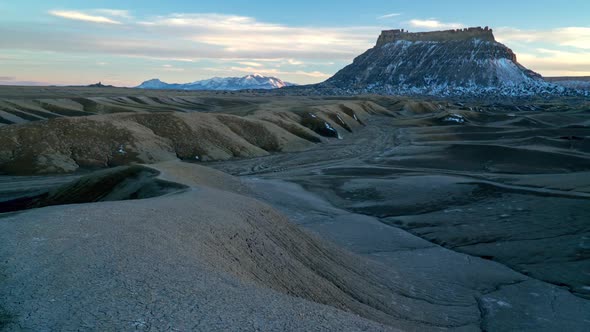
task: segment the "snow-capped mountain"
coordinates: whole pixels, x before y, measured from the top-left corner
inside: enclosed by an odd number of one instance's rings
[[[145,81],[135,88],[150,89],[172,89],[171,85],[172,86],[177,86],[180,84],[169,84],[162,81],[158,79],[152,79]]]
[[[545,94],[563,94],[568,92],[567,88],[546,82],[540,75],[522,66],[511,49],[496,41],[491,29],[478,27],[465,29],[414,33],[410,33],[403,30],[388,30],[382,32],[375,46],[356,58],[352,63],[341,70],[328,80],[314,87],[323,93],[348,94],[368,93],[387,94],[420,94],[444,96],[459,95],[490,95],[521,96]]]
[[[136,88],[149,89],[168,89],[191,90],[231,90],[268,89],[275,89],[295,85],[291,83],[285,82],[277,78],[264,76],[256,74],[239,77],[225,77],[227,78],[216,77],[204,80],[181,84],[173,83],[171,84],[163,82],[158,79],[152,79],[144,82]]]

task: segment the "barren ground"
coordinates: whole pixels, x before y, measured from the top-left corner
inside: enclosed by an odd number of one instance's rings
[[[0,168],[6,173],[0,179],[0,217],[0,324],[7,330],[110,330],[428,330],[495,331],[586,330],[590,324],[590,111],[587,100],[540,100],[509,103],[437,100],[370,96],[354,98],[285,97],[266,95],[142,91],[126,89],[0,88],[0,105],[28,105],[32,110],[50,104],[63,109],[86,111],[80,97],[104,105],[81,117],[61,114],[57,120],[13,121],[0,128]],[[90,127],[84,141],[63,128]],[[131,159],[118,155],[120,145]],[[115,113],[115,106],[132,110]],[[137,162],[148,165],[126,167]]]

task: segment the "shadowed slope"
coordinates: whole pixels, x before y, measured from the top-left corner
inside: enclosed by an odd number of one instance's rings
[[[154,197],[181,190],[188,187],[172,182],[164,181],[156,178],[159,172],[143,166],[131,166],[129,167],[118,167],[93,173],[43,193],[32,196],[22,197],[6,200],[0,202],[0,213],[57,205],[97,202],[104,201],[113,201]]]

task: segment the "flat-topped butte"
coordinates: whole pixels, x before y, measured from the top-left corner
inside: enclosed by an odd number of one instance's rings
[[[436,42],[457,41],[467,40],[475,38],[486,41],[495,41],[492,29],[485,27],[470,27],[470,28],[447,30],[443,31],[421,32],[408,32],[403,29],[383,30],[377,41],[377,46],[379,46],[392,42],[400,40],[415,41],[432,41]]]

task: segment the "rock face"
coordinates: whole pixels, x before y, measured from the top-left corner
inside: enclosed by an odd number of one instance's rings
[[[493,31],[487,27],[483,28],[478,27],[474,28],[440,31],[424,32],[411,33],[403,29],[383,30],[377,42],[377,46],[379,46],[400,40],[415,41],[430,41],[435,42],[458,41],[474,39],[475,38],[491,42],[495,42],[495,39],[493,35]]]
[[[342,69],[325,82],[318,85],[319,88],[331,89],[343,93],[415,94],[442,95],[479,95],[483,94],[520,95],[530,95],[548,93],[563,93],[565,89],[545,82],[540,75],[519,64],[514,53],[509,48],[495,40],[492,30],[486,27],[455,30],[413,33],[402,30],[388,30],[382,32],[375,46],[356,58],[352,64]]]
[[[170,84],[157,79],[152,79],[144,82],[136,88],[151,89],[166,89],[189,90],[238,90],[261,89],[276,89],[294,85],[277,78],[264,76],[257,74],[243,76],[241,77],[227,77],[225,78],[217,77],[205,80],[197,81],[190,83],[180,84],[174,83]]]

